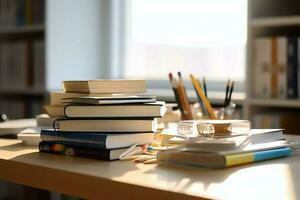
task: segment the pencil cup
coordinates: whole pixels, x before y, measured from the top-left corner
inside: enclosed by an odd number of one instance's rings
[[[236,106],[235,104],[231,102],[227,107],[223,107],[213,108],[214,111],[218,119],[232,119],[236,108]],[[209,115],[208,115],[207,111],[203,110],[199,103],[196,103],[195,102],[193,112],[194,110],[193,116],[194,114],[194,119],[210,119]]]

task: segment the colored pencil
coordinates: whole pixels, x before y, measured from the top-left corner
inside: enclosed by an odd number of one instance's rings
[[[191,108],[189,103],[185,88],[183,81],[183,80],[182,76],[180,72],[178,72],[179,82],[178,86],[179,96],[183,103],[184,110],[186,111],[186,115],[184,119],[189,120],[193,119]]]
[[[224,103],[224,107],[226,107],[228,99],[228,95],[230,83],[230,79],[228,79],[226,87],[226,90]]]
[[[206,80],[204,76],[203,79],[203,86],[206,98],[208,97],[207,93]]]
[[[210,103],[203,92],[198,82],[197,83],[197,79],[191,74],[190,73],[190,78],[192,82],[192,83],[196,89],[196,93],[198,93],[202,100],[204,104],[205,105],[211,119],[217,119],[217,117],[213,110],[213,109]]]
[[[208,115],[208,113],[205,107],[201,98],[197,92],[196,91],[197,98],[199,102],[203,115]],[[199,79],[197,79],[199,85],[202,90],[202,87]],[[193,85],[195,92],[196,90],[196,89],[194,85]]]
[[[228,100],[226,106],[228,106],[230,104],[233,91],[234,87],[234,81],[232,81],[231,84],[229,95]]]
[[[181,101],[179,97],[179,95],[177,87],[177,82],[175,78],[174,79],[172,73],[169,73],[169,79],[171,83],[175,98],[176,103],[177,102],[179,109],[184,116],[184,112],[185,112]]]

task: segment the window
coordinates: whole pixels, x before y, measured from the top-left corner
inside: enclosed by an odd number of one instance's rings
[[[127,12],[128,28],[127,43],[124,76],[127,78],[138,77],[153,80],[160,80],[167,79],[167,73],[172,72],[180,71],[185,75],[192,73],[196,75],[200,78],[204,76],[209,80],[216,81],[223,81],[229,78],[239,81],[245,81],[245,59],[247,31],[247,0],[143,0],[130,0]]]

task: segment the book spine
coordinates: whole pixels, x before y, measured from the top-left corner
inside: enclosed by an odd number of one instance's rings
[[[94,147],[99,148],[106,149],[106,141],[107,137],[108,136],[99,134],[91,133],[74,133],[70,132],[66,133],[62,133],[58,131],[52,131],[42,130],[41,133],[41,140],[46,141],[64,141],[68,143],[69,144],[80,145],[85,144],[84,146]]]
[[[278,40],[277,56],[278,58],[278,76],[277,89],[277,93],[279,98],[286,98],[287,96],[287,72],[287,38],[285,37],[279,37]]]
[[[288,40],[288,57],[287,76],[287,97],[290,98],[297,98],[298,94],[297,95],[298,91],[298,79],[297,81],[298,75],[297,57],[298,53],[297,42],[297,38],[295,37],[289,37]]]
[[[278,70],[278,57],[277,53],[278,49],[278,38],[276,37],[272,37],[271,40],[271,96],[272,98],[276,98],[277,96],[277,92],[278,76],[277,78]]]
[[[269,150],[261,151],[250,153],[235,154],[229,155],[225,155],[225,157],[226,163],[224,167],[229,167],[237,165],[262,161],[271,159],[289,156],[291,155],[291,150],[289,147],[285,147],[283,148],[273,149]]]
[[[42,152],[57,154],[59,154],[68,156],[72,156],[88,158],[103,160],[111,160],[110,157],[110,150],[101,150],[93,148],[81,147],[73,146],[69,145],[65,145],[61,144],[44,142],[40,142],[39,145],[39,151]]]

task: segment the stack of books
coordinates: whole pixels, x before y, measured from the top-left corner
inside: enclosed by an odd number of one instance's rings
[[[52,93],[52,103],[56,100],[53,96],[59,96],[60,104],[56,106],[63,109],[52,115],[58,117],[54,124],[53,129],[43,129],[41,132],[41,141],[39,147],[40,152],[45,152],[108,160],[117,160],[121,154],[127,151],[128,147],[135,144],[139,145],[151,143],[154,138],[154,133],[157,127],[157,119],[163,116],[166,111],[165,103],[157,101],[155,97],[140,94],[145,91],[145,80],[95,80],[93,81],[63,81],[64,92],[58,93]],[[48,106],[53,108],[53,105]]]
[[[177,147],[158,152],[157,157],[158,163],[172,163],[196,166],[215,168],[223,168],[238,165],[266,160],[288,156],[291,154],[291,147],[293,143],[284,139],[283,133],[283,129],[252,129],[249,136],[242,135],[231,137],[215,139],[207,138],[194,138],[185,142],[180,148]]]

